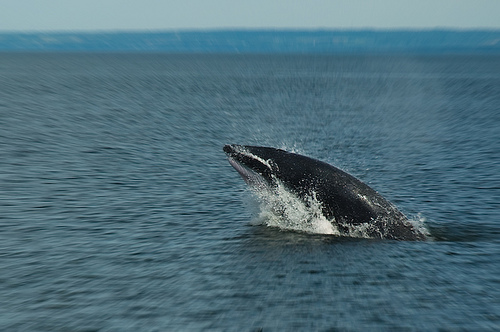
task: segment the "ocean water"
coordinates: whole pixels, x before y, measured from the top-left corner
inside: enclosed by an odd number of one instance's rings
[[[488,330],[500,330],[500,59],[499,55],[379,56],[78,54],[0,54],[0,330],[6,331],[235,331]],[[398,241],[350,238],[292,230],[269,223],[262,206],[228,162],[221,148],[228,143],[270,146],[286,149],[331,163],[367,183],[399,207],[410,219],[422,222],[431,235],[429,241]]]

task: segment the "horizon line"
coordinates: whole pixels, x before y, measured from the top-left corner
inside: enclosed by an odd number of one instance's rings
[[[392,32],[396,31],[419,32],[432,32],[441,31],[464,32],[476,32],[481,31],[493,32],[500,31],[500,27],[496,28],[480,27],[458,27],[436,26],[434,27],[396,27],[392,28],[388,27],[340,27],[336,28],[330,27],[299,27],[238,27],[190,28],[141,29],[89,29],[47,30],[43,29],[39,30],[0,30],[0,34],[70,34],[74,33],[81,34],[94,34],[143,33],[173,33],[196,32],[262,32],[266,31],[283,32],[313,32],[354,31]]]

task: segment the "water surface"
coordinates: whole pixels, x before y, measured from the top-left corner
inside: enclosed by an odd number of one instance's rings
[[[500,326],[500,60],[497,56],[317,56],[42,54],[1,54],[0,67],[0,328],[11,331],[60,331],[271,330],[498,330]],[[221,147],[228,143],[274,146],[321,159],[345,170],[372,186],[412,218],[423,219],[433,238],[425,243],[346,238],[289,231],[258,225],[259,205],[227,161]]]

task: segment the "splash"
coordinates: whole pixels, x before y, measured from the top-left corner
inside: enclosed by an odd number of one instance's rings
[[[323,216],[321,204],[314,196],[308,196],[306,200],[301,199],[277,180],[277,186],[272,188],[268,187],[264,190],[252,189],[259,199],[260,205],[260,212],[258,218],[259,222],[268,226],[282,229],[291,230],[309,233],[340,235],[340,232],[333,226],[332,222]]]
[[[381,227],[381,224],[390,223],[390,220],[378,220],[373,223],[350,224],[337,221],[333,218],[329,219],[324,216],[321,202],[317,199],[315,194],[309,195],[305,198],[300,198],[277,179],[274,179],[277,185],[272,187],[270,186],[250,187],[252,191],[258,199],[259,205],[259,213],[253,223],[260,224],[281,229],[314,234],[322,234],[347,237],[360,238],[383,238],[386,236],[381,231],[386,227]],[[427,237],[430,233],[425,226],[425,218],[417,216],[408,220],[416,229]]]
[[[368,237],[363,225],[356,228],[349,224],[349,234],[345,234],[345,231],[341,231],[339,226],[334,219],[330,220],[324,216],[321,202],[317,199],[315,194],[309,195],[305,198],[299,198],[295,193],[291,191],[277,179],[275,179],[276,186],[263,188],[251,187],[253,192],[258,197],[260,211],[257,218],[254,222],[268,226],[282,229],[315,234],[325,234],[339,236]]]
[[[408,220],[412,225],[415,229],[417,231],[424,235],[427,240],[431,240],[433,239],[431,234],[427,226],[426,225],[427,219],[419,213],[419,214],[416,215],[408,218]]]

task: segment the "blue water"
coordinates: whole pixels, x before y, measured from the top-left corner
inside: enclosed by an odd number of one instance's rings
[[[500,56],[354,56],[27,54],[0,54],[0,330],[5,331],[230,331],[353,330],[499,330],[500,324]],[[433,239],[419,242],[341,238],[268,227],[259,219],[261,206],[226,159],[221,147],[228,143],[274,146],[320,159],[348,171],[384,195],[412,219],[423,221]]]

